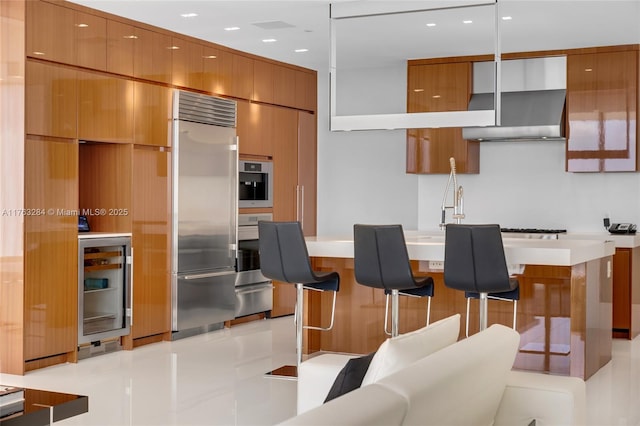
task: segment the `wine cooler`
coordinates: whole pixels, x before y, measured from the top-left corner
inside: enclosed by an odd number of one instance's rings
[[[78,301],[78,345],[98,342],[102,340],[126,335],[130,333],[131,313],[131,291],[132,265],[131,240],[129,236],[105,237],[85,236],[80,234],[78,245],[79,256],[78,261],[79,270],[78,277],[79,294]]]

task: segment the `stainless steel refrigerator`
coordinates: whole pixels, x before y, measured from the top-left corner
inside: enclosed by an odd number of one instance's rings
[[[172,293],[172,330],[174,339],[223,327],[223,322],[234,318],[235,306],[235,264],[237,245],[237,172],[236,101],[176,90],[173,99],[173,160]]]

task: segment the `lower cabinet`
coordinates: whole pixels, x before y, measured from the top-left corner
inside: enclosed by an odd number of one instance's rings
[[[617,248],[613,260],[613,282],[612,301],[613,307],[612,330],[614,338],[621,338],[634,339],[640,332],[640,248]]]

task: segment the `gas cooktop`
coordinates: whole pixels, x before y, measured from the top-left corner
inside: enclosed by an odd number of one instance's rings
[[[527,228],[501,228],[501,232],[508,233],[522,233],[545,234],[550,234],[567,233],[566,229],[549,229]]]

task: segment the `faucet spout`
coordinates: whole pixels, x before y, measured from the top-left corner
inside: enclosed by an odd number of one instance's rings
[[[452,156],[450,159],[450,165],[451,169],[443,197],[441,208],[441,218],[439,226],[442,230],[446,225],[446,210],[451,209],[454,211],[452,217],[458,225],[464,217],[464,208],[463,191],[462,186],[457,185],[456,167],[455,160]],[[451,187],[453,195],[452,205],[447,205],[447,196]]]

